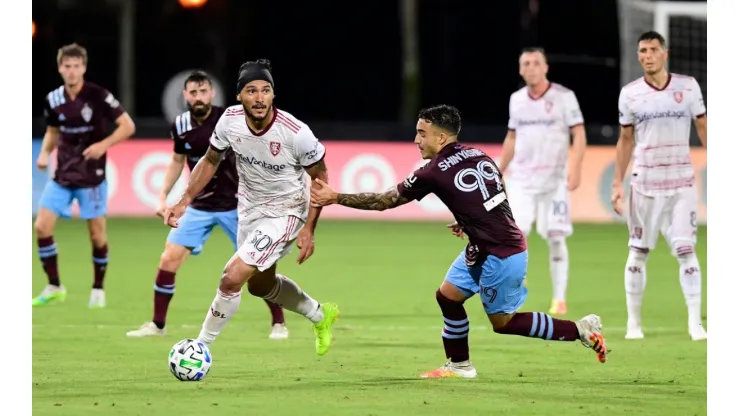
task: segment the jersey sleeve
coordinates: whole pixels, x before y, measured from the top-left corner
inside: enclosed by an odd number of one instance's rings
[[[633,114],[630,109],[628,103],[628,98],[627,93],[624,88],[620,92],[618,104],[619,116],[619,122],[621,126],[632,126],[634,122],[634,118]]]
[[[315,136],[308,126],[304,125],[296,134],[294,137],[294,149],[295,155],[300,164],[305,168],[309,168],[323,160],[325,156],[325,147]]]
[[[173,141],[173,147],[174,153],[179,154],[185,155],[188,153],[186,147],[185,148],[186,141],[178,136],[176,132],[175,124],[173,123],[170,127],[169,133],[171,138]]]
[[[513,104],[514,98],[513,94],[511,97],[510,95],[509,110],[508,129],[512,131],[516,131],[517,125],[516,119],[514,118],[513,117],[513,110],[514,106]]]
[[[573,91],[569,91],[564,94],[565,116],[566,122],[568,127],[572,127],[584,124],[584,119],[576,96]]]
[[[58,117],[52,109],[48,96],[44,102],[44,116],[45,122],[47,127],[59,127],[60,123]]]
[[[691,87],[692,91],[691,107],[691,111],[693,118],[699,118],[706,115],[707,110],[704,102],[703,95],[701,88],[695,78],[692,78]]]
[[[412,173],[403,181],[397,185],[397,191],[400,196],[410,200],[420,200],[433,191],[433,177],[431,173],[429,164],[427,164]]]
[[[126,112],[120,103],[113,94],[103,88],[101,91],[101,97],[102,101],[101,106],[106,118],[111,121],[115,121],[115,120]]]
[[[226,121],[226,116],[224,113],[219,119],[215,127],[210,139],[210,148],[218,152],[224,152],[230,147],[230,143],[227,136]]]

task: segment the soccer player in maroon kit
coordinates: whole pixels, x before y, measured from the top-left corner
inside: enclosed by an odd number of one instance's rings
[[[468,343],[469,322],[464,306],[466,300],[478,293],[495,332],[558,341],[579,341],[596,352],[600,362],[605,362],[608,351],[601,331],[602,325],[598,316],[590,314],[577,322],[553,318],[541,312],[517,312],[527,298],[527,289],[522,285],[526,275],[528,256],[525,237],[514,221],[501,175],[494,161],[480,149],[458,143],[457,137],[461,129],[461,118],[458,110],[450,106],[443,105],[420,110],[415,141],[423,158],[431,160],[395,187],[384,193],[343,194],[334,192],[326,183],[316,180],[321,187],[312,187],[312,204],[319,206],[338,204],[357,209],[380,211],[400,206],[433,193],[450,209],[457,222],[448,227],[458,237],[468,236],[469,242],[453,263],[436,295],[443,317],[442,340],[448,362],[440,368],[420,374],[421,378],[439,378],[452,377],[475,378],[478,373],[470,361]]]
[[[63,85],[50,92],[46,97],[44,114],[47,125],[40,154],[37,161],[37,167],[43,170],[48,168],[50,153],[57,147],[57,163],[53,180],[49,181],[40,199],[38,213],[34,225],[38,243],[39,255],[48,278],[48,285],[32,302],[33,306],[45,305],[55,300],[64,300],[67,291],[60,281],[57,250],[53,234],[57,218],[70,218],[72,201],[77,200],[80,209],[79,217],[87,221],[92,247],[92,258],[94,273],[94,281],[89,303],[89,308],[105,307],[105,294],[103,290],[103,282],[108,262],[108,250],[106,230],[107,193],[106,172],[106,153],[109,148],[129,138],[135,131],[134,123],[115,97],[104,88],[84,80],[87,61],[87,51],[82,46],[71,44],[59,49],[57,57],[58,69],[64,81]],[[118,125],[111,135],[107,136],[109,121]]]
[[[190,254],[199,255],[215,226],[221,227],[236,247],[238,224],[237,202],[238,180],[234,152],[226,151],[215,175],[189,206],[178,227],[170,230],[155,280],[153,314],[152,320],[143,324],[139,329],[127,332],[128,337],[145,337],[165,334],[165,322],[169,304],[175,292],[175,274]],[[204,71],[194,71],[185,80],[183,93],[189,110],[176,117],[171,126],[170,133],[174,146],[173,156],[166,172],[157,214],[162,216],[167,207],[166,199],[181,174],[186,162],[191,171],[208,150],[211,136],[216,124],[226,109],[211,104],[215,93],[210,77]],[[272,326],[271,339],[286,339],[288,335],[282,308],[274,303],[265,300],[272,314]]]

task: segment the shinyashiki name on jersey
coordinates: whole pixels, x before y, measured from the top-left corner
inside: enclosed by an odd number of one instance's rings
[[[483,152],[477,149],[464,149],[459,151],[443,160],[438,163],[439,170],[445,171],[449,168],[457,164],[466,159],[473,157],[477,157],[486,156]]]

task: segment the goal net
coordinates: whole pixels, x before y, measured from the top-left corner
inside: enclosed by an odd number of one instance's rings
[[[624,85],[642,76],[642,71],[637,58],[637,40],[642,33],[653,29],[663,35],[666,39],[670,53],[668,64],[668,71],[692,76],[698,80],[707,101],[707,3],[703,1],[660,1],[638,0],[618,0],[621,44],[621,81]]]

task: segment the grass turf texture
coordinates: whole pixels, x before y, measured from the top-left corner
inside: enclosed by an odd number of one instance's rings
[[[295,263],[296,249],[278,268],[320,301],[338,301],[343,314],[335,327],[333,349],[321,359],[315,355],[311,327],[306,319],[286,311],[290,340],[269,341],[269,311],[263,302],[245,293],[240,309],[211,348],[215,363],[205,382],[181,383],[167,371],[167,353],[179,339],[196,336],[216,289],[221,270],[233,251],[225,235],[217,230],[201,255],[189,259],[177,276],[177,290],[168,313],[168,335],[164,338],[128,339],[124,334],[151,318],[153,282],[167,230],[159,220],[113,219],[109,221],[110,263],[106,279],[107,309],[90,310],[86,307],[92,282],[91,251],[83,222],[59,222],[55,237],[59,250],[61,280],[68,290],[67,301],[33,309],[33,411],[40,415],[202,415],[206,414],[335,415],[397,415],[468,414],[574,415],[613,414],[689,415],[706,413],[706,342],[690,342],[686,327],[686,311],[678,278],[678,266],[663,241],[648,261],[648,281],[643,310],[646,339],[639,341],[624,341],[625,311],[623,269],[627,253],[627,231],[624,225],[578,225],[569,241],[571,273],[568,291],[569,319],[577,319],[591,312],[601,315],[611,352],[608,363],[599,365],[594,354],[579,344],[493,334],[476,296],[466,304],[471,324],[471,357],[480,374],[477,380],[420,380],[416,376],[445,362],[440,335],[442,320],[434,295],[451,261],[465,245],[438,223],[321,222],[317,231],[317,253],[301,267]],[[547,311],[551,297],[547,246],[537,235],[530,236],[529,297],[522,311]],[[47,283],[38,260],[33,261],[33,296]],[[706,228],[700,228],[697,250],[702,267],[706,268]]]

